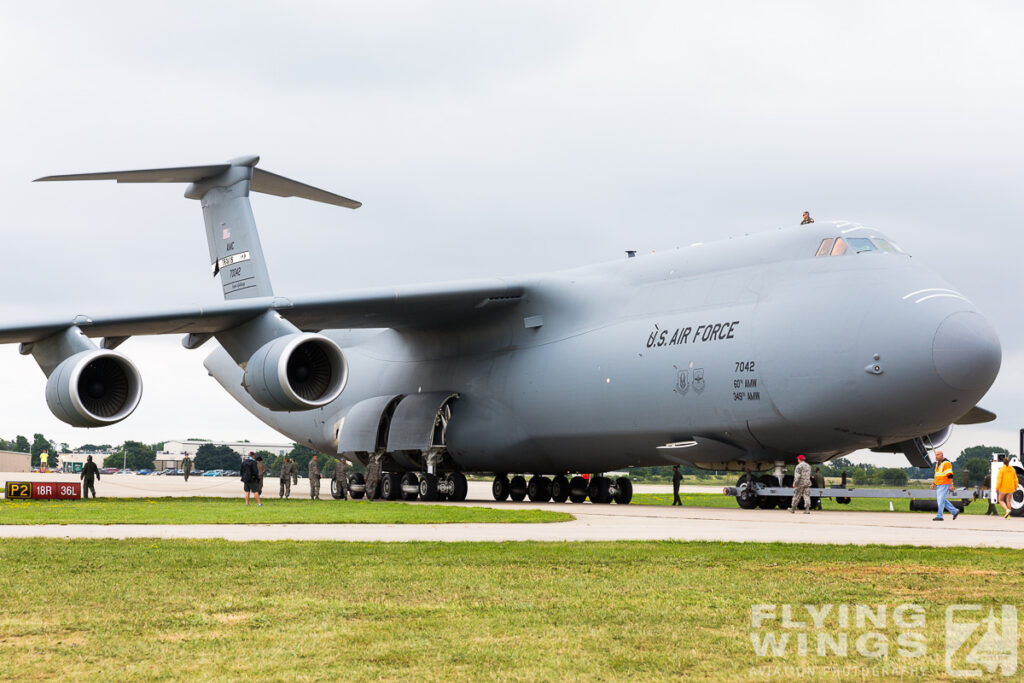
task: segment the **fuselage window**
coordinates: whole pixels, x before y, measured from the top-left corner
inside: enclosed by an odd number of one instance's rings
[[[823,239],[815,255],[819,257],[829,255],[830,250],[832,246],[834,239],[832,238]]]
[[[831,250],[830,255],[833,256],[840,256],[846,253],[847,249],[847,245],[843,238],[839,237],[841,238],[836,238],[834,245]]]
[[[847,238],[848,245],[855,253],[859,253],[878,250],[871,240],[866,238]]]

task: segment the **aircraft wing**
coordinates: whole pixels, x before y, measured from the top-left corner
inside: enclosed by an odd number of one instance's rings
[[[357,328],[410,328],[451,324],[479,316],[493,309],[518,303],[524,295],[525,286],[495,278],[483,280],[355,291],[340,294],[291,299],[277,296],[234,300],[208,306],[187,307],[175,310],[106,316],[82,314],[13,326],[0,326],[0,343],[35,343],[72,326],[78,326],[86,336],[112,338],[180,333],[213,334],[238,326],[271,309],[300,329],[306,331]]]

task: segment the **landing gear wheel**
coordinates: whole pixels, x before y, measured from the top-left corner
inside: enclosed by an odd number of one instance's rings
[[[400,492],[399,485],[399,480],[398,473],[389,473],[382,474],[380,485],[380,498],[390,501],[396,500]]]
[[[585,502],[589,494],[587,480],[580,476],[574,476],[569,483],[569,494],[568,499],[573,503],[581,503]]]
[[[342,494],[340,485],[337,480],[332,478],[331,483],[331,494],[334,499],[342,499]]]
[[[775,508],[777,503],[777,498],[766,496],[757,496],[756,507],[766,510]],[[777,477],[770,475],[761,475],[756,481],[764,487],[775,487],[779,486]]]
[[[438,500],[438,481],[436,475],[425,473],[419,477],[419,496],[422,501],[432,502]]]
[[[400,483],[400,493],[403,500],[408,501],[415,501],[418,496],[418,492],[419,480],[415,472],[407,472],[402,475]],[[416,491],[409,493],[403,490],[406,486],[415,487]]]
[[[590,482],[588,494],[592,503],[606,504],[611,502],[610,487],[610,479],[603,477],[593,477]]]
[[[503,475],[496,475],[492,484],[492,495],[496,501],[504,501],[509,498],[510,490],[510,482],[507,476]]]
[[[353,499],[360,499],[364,498],[365,492],[364,490],[357,491],[353,489],[353,485],[365,486],[365,479],[363,473],[352,473],[349,478],[349,488],[350,494]]]
[[[551,490],[551,496],[553,501],[559,503],[564,503],[569,498],[570,492],[570,481],[563,475],[558,475],[552,479]]]
[[[548,502],[551,498],[551,484],[550,480],[542,476],[534,476],[529,481],[527,488],[527,494],[532,502]]]
[[[451,492],[448,497],[449,501],[460,502],[466,499],[468,492],[468,484],[465,476],[460,472],[453,472],[448,474],[448,481]]]
[[[509,495],[512,501],[520,502],[524,500],[527,494],[527,483],[524,477],[520,475],[516,475],[510,481],[510,490]]]
[[[619,477],[615,482],[618,490],[614,497],[615,502],[622,505],[629,504],[633,494],[633,488],[632,483],[628,477]]]
[[[754,481],[753,476],[748,474],[743,476],[738,480],[736,486],[741,489],[736,497],[737,504],[743,509],[750,510],[756,508],[758,499],[756,492],[753,487]]]

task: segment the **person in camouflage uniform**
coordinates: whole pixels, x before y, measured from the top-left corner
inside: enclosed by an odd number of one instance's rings
[[[811,504],[809,490],[811,483],[811,468],[805,461],[805,456],[801,454],[797,456],[798,463],[794,471],[794,493],[790,509],[791,513],[795,513],[798,505],[798,500],[802,497],[804,504],[804,514],[810,514]]]
[[[192,461],[186,453],[183,459],[181,465],[182,473],[183,471],[184,481],[188,481],[190,474],[192,470]]]
[[[370,456],[366,471],[365,490],[365,495],[366,499],[371,501],[375,498],[377,487],[379,483],[382,469],[381,462],[381,454],[375,454]]]
[[[321,475],[320,468],[317,455],[314,453],[308,465],[308,475],[310,486],[310,497],[315,500],[319,500],[320,479]]]
[[[82,489],[83,497],[88,500],[90,491],[92,492],[92,496],[95,500],[96,496],[94,480],[100,480],[100,474],[96,465],[91,455],[89,455],[85,464],[80,474],[80,478],[83,482]]]
[[[342,458],[337,461],[334,470],[333,479],[337,484],[337,489],[341,494],[340,499],[345,500],[348,498],[348,478],[349,474],[348,467],[348,461]]]
[[[815,467],[812,477],[812,481],[813,487],[823,489],[825,488],[825,481],[824,476],[821,472],[820,467]],[[812,510],[822,510],[820,495],[819,497],[812,499]]]
[[[283,458],[280,475],[280,498],[289,498],[292,482],[292,474],[295,469],[295,464],[287,456]]]
[[[292,460],[292,484],[297,486],[299,474],[299,467],[296,461]]]
[[[257,467],[258,483],[258,491],[262,496],[264,480],[267,468],[261,456],[256,456],[255,458]],[[250,456],[254,455],[250,452]]]

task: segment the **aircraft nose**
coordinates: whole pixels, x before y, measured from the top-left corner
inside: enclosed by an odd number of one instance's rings
[[[947,316],[937,328],[932,345],[932,360],[938,376],[949,386],[960,391],[984,393],[995,379],[1001,364],[1001,349],[996,333],[983,316],[973,311],[960,311]]]

